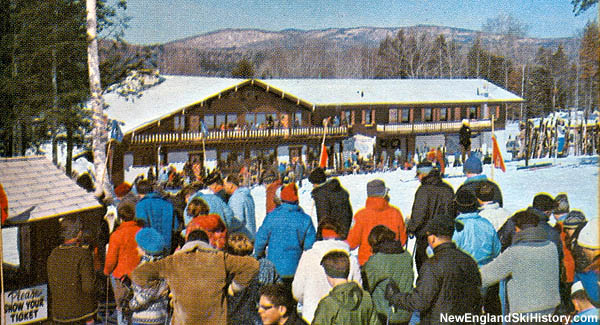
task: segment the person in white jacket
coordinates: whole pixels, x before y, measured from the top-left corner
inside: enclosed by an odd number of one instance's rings
[[[511,215],[509,211],[500,206],[499,203],[494,201],[494,189],[492,185],[488,182],[482,182],[476,190],[476,195],[480,205],[479,210],[479,215],[484,218],[491,222],[494,227],[497,232]]]
[[[295,299],[302,305],[301,312],[302,318],[310,324],[313,320],[316,309],[320,300],[329,293],[331,287],[327,281],[327,278],[323,268],[320,263],[324,255],[333,250],[341,250],[350,253],[349,245],[341,238],[340,231],[340,226],[330,219],[326,219],[320,225],[322,232],[323,239],[314,243],[312,248],[303,253],[299,262],[292,285],[292,292]],[[362,286],[362,282],[359,263],[357,257],[350,255],[350,272],[348,278],[349,281],[355,281]]]

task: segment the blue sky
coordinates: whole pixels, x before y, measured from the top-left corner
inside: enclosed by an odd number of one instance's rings
[[[513,15],[529,25],[529,37],[570,37],[584,27],[587,21],[597,17],[598,10],[597,5],[576,18],[569,0],[387,0],[301,0],[297,1],[275,0],[246,0],[242,1],[222,0],[128,0],[128,9],[125,14],[131,17],[130,26],[125,33],[125,39],[131,43],[142,44],[161,43],[226,28],[254,28],[275,31],[291,28],[308,30],[335,27],[357,27],[361,26],[382,27],[400,27],[421,24],[429,24],[479,30],[488,18],[493,18],[501,13]]]

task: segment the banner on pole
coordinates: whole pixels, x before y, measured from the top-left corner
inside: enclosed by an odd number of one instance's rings
[[[320,160],[319,167],[327,169],[328,156],[327,149],[325,145],[323,143],[321,150]]]
[[[501,154],[495,135],[492,135],[493,149],[492,153],[492,157],[493,163],[495,168],[499,168],[500,169],[504,172],[506,171],[506,166],[505,168],[504,160]]]

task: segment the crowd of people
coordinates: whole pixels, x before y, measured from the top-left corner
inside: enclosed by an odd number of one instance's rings
[[[115,188],[117,224],[105,227],[110,234],[103,259],[86,245],[81,220],[70,218],[61,219],[63,244],[53,250],[47,262],[52,319],[61,323],[92,324],[98,316],[95,283],[98,270],[110,280],[117,324],[435,324],[453,321],[463,323],[488,323],[569,323],[578,324],[598,322],[588,316],[598,315],[600,251],[597,218],[588,219],[580,211],[570,209],[567,194],[538,193],[531,205],[513,213],[504,209],[501,188],[482,173],[482,161],[472,154],[462,166],[467,180],[456,190],[442,179],[439,165],[425,159],[415,167],[420,182],[408,217],[390,203],[389,189],[382,179],[373,179],[366,184],[367,199],[364,206],[357,210],[351,205],[348,192],[335,177],[329,177],[322,168],[312,169],[307,180],[313,184],[311,208],[305,211],[299,206],[298,184],[273,168],[263,174],[263,184],[266,188],[266,217],[260,225],[256,222],[254,198],[237,173],[222,175],[216,170],[204,177],[202,183],[190,183],[176,194],[161,191],[161,187],[146,178],[132,184],[124,183]],[[414,238],[415,248],[408,249],[410,238]]]

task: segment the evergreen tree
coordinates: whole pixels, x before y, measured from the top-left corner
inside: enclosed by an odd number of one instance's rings
[[[251,62],[248,60],[244,58],[244,59],[240,60],[237,65],[232,71],[232,75],[233,77],[246,78],[251,78],[255,76],[255,71],[253,66]]]

